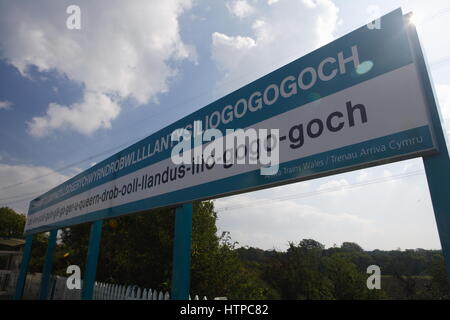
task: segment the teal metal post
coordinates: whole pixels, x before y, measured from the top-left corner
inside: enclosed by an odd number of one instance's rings
[[[14,299],[17,300],[21,300],[23,295],[24,286],[25,286],[26,279],[31,252],[32,246],[33,236],[31,235],[27,235],[25,244],[23,252],[22,260],[20,265],[20,269],[18,277],[16,284],[16,289]]]
[[[100,247],[102,228],[103,220],[99,220],[92,223],[91,226],[87,258],[85,269],[86,269],[82,286],[82,300],[92,300],[96,274],[97,265]]]
[[[47,248],[41,280],[39,298],[40,300],[44,300],[48,299],[49,283],[50,278],[52,270],[54,253],[55,249],[58,229],[50,231]]]
[[[439,112],[429,72],[415,27],[410,24],[409,29],[410,39],[424,89],[426,101],[430,109],[430,113],[435,136],[435,140],[439,151],[437,154],[423,157],[423,161],[425,169],[439,235],[443,253],[445,259],[448,278],[450,284],[450,160],[446,137]]]
[[[190,282],[191,256],[191,245],[192,223],[192,219],[193,207],[192,203],[188,203],[176,208],[175,217],[175,226],[173,250],[172,286],[171,300],[188,300],[189,296]]]

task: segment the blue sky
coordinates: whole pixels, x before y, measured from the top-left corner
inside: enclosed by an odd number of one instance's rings
[[[446,1],[284,0],[245,0],[203,1],[199,0],[137,1],[8,1],[0,0],[0,203],[26,213],[30,200],[128,145],[154,132],[249,82],[367,23],[370,19],[402,6],[404,13],[413,11],[421,41],[427,55],[446,126],[450,129],[450,38],[445,36],[450,27],[450,4]],[[288,241],[298,241],[304,238],[313,238],[329,246],[347,241],[357,242],[366,249],[427,248],[440,248],[438,236],[421,160],[416,159],[295,184],[216,200],[219,231],[230,231],[233,239],[241,245],[285,249]],[[66,28],[67,8],[72,3],[81,8],[81,30],[70,30]]]

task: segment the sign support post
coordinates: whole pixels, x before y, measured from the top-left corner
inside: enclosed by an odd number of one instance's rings
[[[439,236],[444,257],[448,276],[448,281],[450,284],[450,161],[445,132],[441,120],[432,85],[432,81],[430,75],[417,32],[414,25],[410,25],[409,36],[424,89],[424,96],[430,109],[430,115],[439,152],[433,155],[423,157],[423,161],[436,220]]]
[[[93,294],[94,284],[95,282],[97,265],[100,247],[103,220],[97,220],[91,224],[90,236],[89,241],[87,257],[87,263],[86,261],[84,280],[82,286],[82,300],[92,300]]]
[[[448,278],[448,282],[450,283],[450,162],[447,148],[444,146],[437,155],[425,157],[423,159],[425,169],[436,221],[440,240],[443,254],[444,256]]]
[[[25,244],[19,273],[16,285],[15,297],[13,298],[16,300],[21,300],[23,295],[23,292],[26,280],[29,262],[31,255],[32,243],[33,239],[33,235],[27,235]]]
[[[191,246],[192,224],[192,219],[193,207],[192,203],[187,203],[176,208],[175,217],[175,226],[173,250],[172,288],[171,297],[172,300],[188,300],[189,298],[190,279],[191,259]]]
[[[48,299],[49,282],[52,270],[54,253],[56,245],[57,235],[58,229],[50,230],[50,234],[48,239],[48,243],[42,275],[41,280],[39,298],[40,300],[44,300]]]

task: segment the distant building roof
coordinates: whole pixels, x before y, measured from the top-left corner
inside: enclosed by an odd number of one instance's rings
[[[0,237],[0,245],[4,245],[6,246],[13,247],[20,246],[25,244],[25,240],[24,239],[12,238]]]

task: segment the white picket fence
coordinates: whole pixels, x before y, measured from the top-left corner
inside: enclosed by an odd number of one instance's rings
[[[93,294],[93,300],[170,300],[170,294],[166,292],[143,288],[133,285],[122,285],[98,282],[95,282]],[[60,276],[52,276],[51,282],[49,288],[48,298],[52,300],[81,300],[81,289],[68,289],[67,284],[67,278]],[[41,276],[40,272],[35,274],[27,274],[27,278],[24,290],[23,299],[38,299]],[[15,273],[8,277],[7,291],[11,299],[14,293],[17,275]],[[193,299],[189,295],[189,300],[208,300],[207,297],[200,298],[199,295],[195,295]],[[226,300],[226,297],[215,297],[214,300]],[[81,287],[83,282],[81,279]]]
[[[146,288],[142,289],[137,286],[128,286],[96,282],[94,288],[93,299],[96,300],[169,300],[170,296],[168,292],[163,293],[162,291],[158,292],[157,290],[147,289]]]
[[[122,285],[98,282],[94,283],[93,300],[170,300],[170,294],[167,292],[160,291],[139,287],[135,285]],[[58,276],[55,281],[51,295],[51,299],[56,300],[81,300],[81,289],[68,289],[66,284],[67,278]],[[215,300],[222,300],[227,298],[221,297],[216,297]],[[193,300],[200,300],[199,296],[195,295]],[[202,300],[207,300],[207,296],[203,296]],[[190,295],[188,300],[192,300]],[[81,288],[82,286],[82,280],[81,282]]]
[[[94,288],[93,299],[96,300],[170,300],[170,294],[166,292],[143,288],[143,289],[135,285],[127,286],[112,284],[96,282]],[[200,296],[195,295],[193,300],[200,300]],[[220,297],[216,297],[215,300],[221,300],[227,298]],[[207,296],[203,296],[202,300],[207,300]],[[190,294],[189,296],[189,300],[192,300]]]

